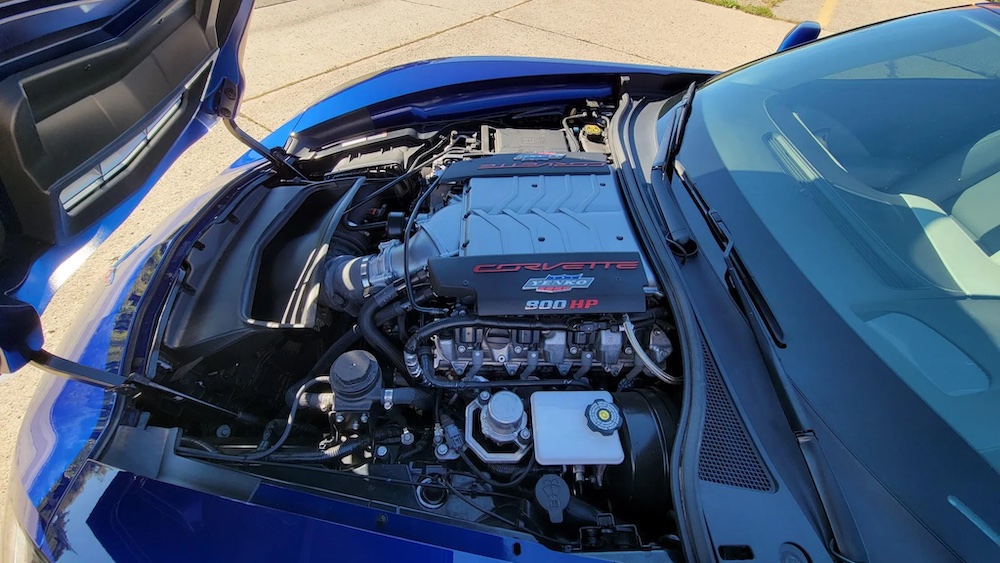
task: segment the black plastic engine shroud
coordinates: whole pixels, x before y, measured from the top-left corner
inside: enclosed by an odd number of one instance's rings
[[[637,313],[645,310],[645,273],[638,253],[566,253],[554,254],[494,255],[432,258],[428,264],[431,286],[438,295],[457,298],[474,297],[477,314],[485,316],[524,314],[551,315],[610,313]]]

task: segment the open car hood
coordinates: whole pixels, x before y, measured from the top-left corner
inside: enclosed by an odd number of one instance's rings
[[[171,163],[212,125],[222,95],[231,109],[242,93],[241,46],[253,2],[249,0],[0,0],[0,305],[0,373],[16,370],[42,342],[39,317],[56,289],[131,212]]]

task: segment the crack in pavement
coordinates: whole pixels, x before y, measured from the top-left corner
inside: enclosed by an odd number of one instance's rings
[[[429,3],[418,2],[414,0],[399,0],[399,1],[411,4],[428,7],[433,7],[437,8],[452,11],[456,11],[447,7]]]
[[[519,25],[531,29],[552,34],[569,39],[634,57],[650,62],[657,65],[662,65],[663,63],[654,59],[641,55],[599,43],[587,40],[582,38],[552,30],[536,26],[519,21],[507,18],[495,14],[491,16],[499,20]],[[514,6],[496,13],[497,14],[518,7]]]
[[[481,15],[456,25],[445,28],[435,32],[351,61],[293,81],[243,100],[243,102],[252,101],[282,90],[286,88],[365,61],[405,48],[425,40],[430,39],[470,24],[492,17],[506,10],[513,9],[528,3],[534,0],[525,0],[515,5],[487,14]]]
[[[241,111],[239,113],[239,117],[244,120],[249,122],[259,127],[268,133],[273,133],[273,130],[267,126],[257,121],[247,114]]]

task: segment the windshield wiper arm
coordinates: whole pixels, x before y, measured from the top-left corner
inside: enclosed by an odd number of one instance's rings
[[[665,147],[663,162],[654,163],[654,170],[658,169],[657,164],[666,176],[668,182],[673,179],[674,165],[682,144],[687,124],[690,118],[697,86],[697,82],[691,82],[686,92],[675,111],[674,119]]]
[[[686,258],[697,254],[697,246],[690,233],[689,225],[680,210],[679,205],[670,188],[674,173],[676,158],[679,152],[690,116],[697,83],[692,81],[676,109],[673,122],[666,138],[659,146],[652,165],[651,183],[654,190],[666,195],[673,200],[673,205],[660,207],[660,213],[666,225],[665,233],[667,241],[675,254]]]
[[[678,178],[704,217],[716,241],[722,250],[726,266],[725,280],[737,304],[750,323],[755,338],[771,373],[782,408],[791,424],[808,472],[819,496],[820,503],[833,536],[826,548],[841,561],[856,561],[843,554],[865,554],[864,546],[846,500],[823,450],[814,432],[805,422],[808,418],[792,390],[791,385],[777,357],[775,348],[786,348],[783,332],[766,300],[735,249],[732,237],[720,214],[709,206],[696,186],[686,174],[683,166],[677,163]],[[766,345],[767,335],[774,344],[774,348]]]
[[[731,234],[718,212],[710,207],[695,184],[687,175],[682,165],[678,163],[674,165],[680,181],[705,219],[713,236],[722,250],[726,266],[725,280],[736,302],[748,320],[778,392],[779,400],[792,427],[810,477],[816,488],[822,508],[833,536],[826,548],[841,561],[857,561],[843,554],[865,554],[864,545],[841,488],[836,479],[825,453],[814,432],[805,421],[809,419],[796,398],[774,348],[766,345],[765,331],[777,348],[785,348],[784,335],[773,313],[752,276],[736,251]]]
[[[785,348],[786,344],[783,330],[755,280],[746,267],[735,248],[730,231],[717,211],[710,207],[695,184],[687,175],[683,166],[678,163],[675,167],[680,181],[703,216],[712,234],[722,251],[726,267],[726,281],[738,304],[748,318],[755,316],[759,317],[774,344],[780,348]]]

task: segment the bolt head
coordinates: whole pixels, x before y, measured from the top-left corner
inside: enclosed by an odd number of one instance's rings
[[[529,429],[525,428],[519,432],[519,438],[522,440],[526,441],[530,439],[531,437],[531,432]]]
[[[575,354],[578,353],[579,349],[575,346],[569,348],[569,350],[571,354]]]
[[[338,423],[343,423],[345,419],[344,415],[342,414],[337,414],[335,417],[335,421]]]
[[[384,457],[388,455],[388,449],[387,447],[383,445],[379,445],[376,449],[375,453],[377,457]]]
[[[483,402],[485,402],[489,401],[491,395],[489,391],[484,390],[480,392],[479,396],[479,400]]]
[[[435,451],[438,456],[444,456],[448,454],[448,450],[449,450],[447,445],[442,443],[437,446]]]
[[[393,405],[394,404],[390,402],[387,402],[383,403],[383,409],[387,411],[391,409]]]
[[[458,352],[460,353],[464,353],[467,351],[467,347],[464,345],[459,345],[458,348]]]
[[[363,423],[367,423],[369,419],[369,415],[367,413],[363,413],[360,418],[361,422]]]
[[[231,426],[224,424],[219,426],[216,430],[216,436],[222,438],[229,437],[231,434]]]
[[[513,350],[514,350],[514,352],[518,354],[522,353],[523,349],[523,347],[521,346],[515,346]]]

